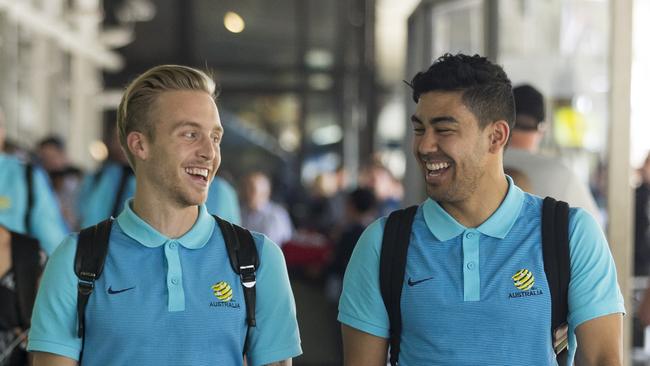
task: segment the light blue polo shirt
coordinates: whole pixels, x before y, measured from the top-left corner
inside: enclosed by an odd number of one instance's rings
[[[83,358],[83,365],[242,365],[242,353],[247,330],[245,304],[240,280],[231,268],[221,232],[214,219],[200,205],[199,217],[189,232],[177,239],[167,238],[139,218],[128,205],[112,225],[109,251],[101,278],[97,281],[86,310],[86,336]],[[301,353],[295,306],[283,256],[279,248],[262,235],[254,233],[254,238],[260,257],[256,289],[256,326],[249,331],[248,365],[261,365],[297,356]],[[77,279],[73,270],[77,236],[70,235],[48,262],[37,297],[29,339],[29,350],[47,352],[78,360],[82,341],[76,337],[77,327],[76,301],[77,297]]]
[[[508,177],[509,189],[505,199],[492,216],[477,228],[467,228],[460,224],[434,201],[429,199],[418,208],[413,224],[401,301],[403,331],[401,337],[400,365],[408,366],[429,364],[444,365],[556,365],[550,332],[551,300],[544,269],[541,242],[541,226],[542,198],[522,192]],[[624,312],[623,300],[617,282],[615,266],[605,238],[598,224],[585,210],[572,208],[570,212],[570,250],[571,278],[569,290],[569,321],[571,361],[576,349],[575,328],[584,322],[603,315]],[[338,318],[344,324],[379,337],[389,338],[389,321],[379,288],[379,262],[385,217],[370,225],[360,238],[346,271]]]
[[[135,192],[135,177],[133,174],[128,178],[121,197],[116,197],[119,189],[119,184],[123,174],[123,165],[115,162],[107,162],[100,168],[99,177],[97,173],[86,176],[80,189],[78,202],[79,222],[81,228],[88,227],[108,218],[113,214],[112,210],[116,199],[120,202],[119,213],[123,209],[122,204],[128,199],[134,196]]]
[[[241,216],[238,196],[234,188],[223,178],[215,176],[210,186],[208,197],[206,203],[206,207],[209,213],[217,215],[226,220],[237,225],[241,225]]]
[[[33,202],[30,220],[30,228],[28,232],[25,223],[28,194],[26,178],[25,164],[15,157],[0,153],[0,224],[10,230],[16,232],[30,235],[38,239],[43,250],[50,255],[68,233],[68,229],[63,218],[58,201],[50,185],[49,180],[44,171],[40,168],[35,166],[32,171],[33,176],[32,183]]]

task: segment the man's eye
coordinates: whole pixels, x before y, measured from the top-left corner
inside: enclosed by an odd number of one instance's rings
[[[195,132],[186,132],[185,134],[184,132],[184,137],[190,138],[192,139],[197,137],[197,133]]]
[[[414,128],[413,130],[415,135],[420,135],[424,134],[425,130],[424,128]]]

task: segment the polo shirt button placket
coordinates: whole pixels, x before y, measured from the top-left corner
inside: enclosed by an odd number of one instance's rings
[[[180,282],[179,281],[177,277],[173,277],[171,280],[172,285],[176,285]]]
[[[479,248],[480,234],[474,230],[470,229],[463,234],[462,239],[463,267],[463,283],[464,301],[480,301],[480,296],[481,290],[480,285]]]

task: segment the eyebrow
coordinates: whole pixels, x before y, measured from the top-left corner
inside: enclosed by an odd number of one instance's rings
[[[429,120],[429,123],[432,125],[439,123],[458,123],[458,122],[454,117],[450,116],[441,116],[437,117],[434,117]],[[410,120],[414,123],[419,123],[421,124],[425,123],[416,116],[417,115],[412,115]]]
[[[173,127],[174,131],[187,126],[198,128],[199,128],[203,127],[198,123],[193,121],[178,121]],[[223,133],[224,130],[222,126],[215,126],[212,130],[216,132]]]

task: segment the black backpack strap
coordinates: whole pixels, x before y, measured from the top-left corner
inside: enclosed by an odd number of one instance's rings
[[[562,201],[557,201],[550,197],[546,197],[543,203],[542,226],[542,244],[543,250],[544,268],[551,294],[552,305],[551,336],[553,338],[555,330],[567,323],[568,311],[568,290],[570,278],[570,263],[568,223],[569,221],[569,207],[567,203]]]
[[[94,283],[101,276],[108,249],[110,233],[113,219],[110,218],[95,225],[84,229],[80,231],[75,255],[74,268],[75,273],[78,278],[77,310],[78,316],[78,337],[84,339],[85,329],[85,310],[88,300],[94,289]]]
[[[259,266],[259,258],[256,246],[250,231],[237,225],[233,224],[214,215],[223,235],[231,266],[234,272],[239,275],[244,295],[244,299],[246,307],[246,320],[249,328],[256,326],[255,310],[256,302],[256,271]],[[248,343],[248,330],[243,350],[246,355]]]
[[[25,215],[24,219],[25,223],[25,232],[29,233],[31,229],[31,213],[34,202],[33,183],[33,173],[34,169],[32,163],[25,163],[25,174],[27,193],[27,198]]]
[[[18,314],[20,327],[25,330],[30,328],[30,321],[38,285],[38,279],[42,271],[40,248],[38,240],[22,234],[11,232],[11,241],[12,263],[15,276],[15,282],[19,313]]]
[[[413,206],[392,212],[388,217],[385,224],[380,257],[380,270],[379,277],[381,294],[388,314],[390,327],[390,363],[394,366],[398,364],[400,348],[400,339],[402,326],[401,317],[401,295],[405,272],[407,255],[412,225],[418,206]]]
[[[122,197],[126,188],[129,178],[133,175],[133,171],[129,165],[122,165],[122,173],[120,179],[116,196],[114,202],[111,216],[116,217],[120,214],[119,210],[124,201]]]

